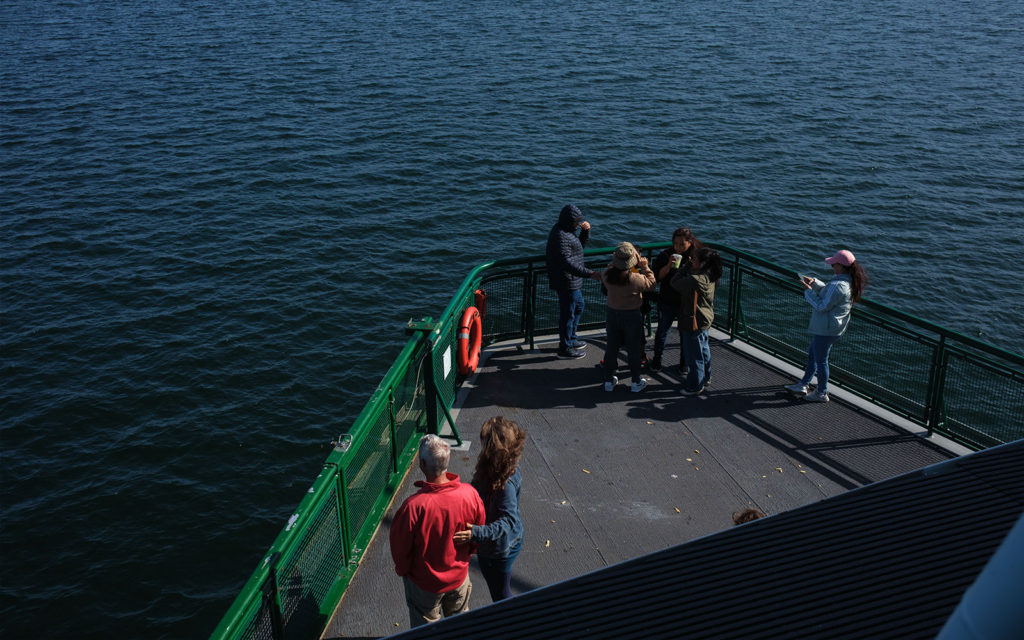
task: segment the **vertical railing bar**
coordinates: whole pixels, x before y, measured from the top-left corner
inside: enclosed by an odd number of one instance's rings
[[[273,634],[275,640],[284,640],[284,626],[277,580],[277,562],[278,554],[274,554],[272,558],[268,573],[267,586],[270,592],[263,595],[269,600],[269,607]]]
[[[948,354],[946,348],[946,334],[940,334],[935,353],[935,380],[934,390],[929,390],[932,392],[931,407],[928,417],[928,435],[930,436],[937,430],[942,428],[945,422],[944,417],[945,412],[944,407],[945,402],[944,393],[948,359]]]
[[[438,435],[439,427],[437,412],[438,392],[435,377],[435,363],[434,352],[436,345],[432,336],[428,336],[426,341],[427,349],[424,365],[426,369],[425,376],[426,391],[427,429],[427,433]]]
[[[388,418],[392,456],[392,473],[398,473],[398,461],[399,457],[397,449],[397,427],[394,408],[395,401],[394,396],[394,387],[388,389],[389,394],[388,401]]]
[[[737,269],[736,286],[736,324],[737,328],[736,333],[739,333],[745,340],[749,341],[749,331],[745,321],[741,291],[743,281],[742,274],[742,269]]]
[[[529,320],[529,297],[528,293],[529,289],[528,285],[530,277],[530,272],[528,268],[527,271],[522,273],[519,281],[521,286],[520,291],[520,310],[519,331],[524,341],[528,340],[529,330],[528,326]]]
[[[536,273],[531,262],[528,269],[528,294],[529,298],[528,321],[528,335],[529,347],[531,351],[535,349],[535,335],[537,298],[537,280]]]
[[[341,533],[345,563],[350,563],[352,559],[351,546],[352,544],[349,523],[349,511],[347,495],[347,486],[345,472],[345,468],[339,465],[336,469],[336,483],[338,495],[339,507],[339,529]]]
[[[739,272],[740,258],[737,254],[734,258],[732,272],[730,275],[730,294],[728,300],[728,307],[729,333],[731,341],[735,340],[736,336],[737,315],[739,291]]]

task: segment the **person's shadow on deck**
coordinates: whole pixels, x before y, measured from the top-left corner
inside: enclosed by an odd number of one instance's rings
[[[631,394],[628,389],[629,374],[624,351],[619,356],[620,383],[611,394],[603,389],[604,372],[599,363],[604,355],[604,341],[591,338],[586,359],[555,361],[554,350],[540,349],[530,352],[519,349],[491,353],[485,365],[494,375],[482,375],[466,406],[504,406],[531,409],[562,407],[592,408],[608,402],[626,402],[629,406],[627,415],[634,419],[681,423],[682,428],[704,419],[718,420],[785,451],[789,457],[844,488],[850,489],[888,477],[885,469],[869,476],[844,463],[845,451],[862,449],[865,453],[875,447],[889,445],[923,446],[939,453],[943,449],[847,403],[810,404],[792,396],[781,387],[789,380],[776,370],[720,341],[712,341],[714,383],[700,396],[682,396],[682,376],[672,367],[653,374],[645,369],[643,375],[653,383],[641,393]],[[831,426],[823,430],[820,425],[839,423],[850,428]],[[818,434],[825,432],[829,436],[826,440]],[[750,368],[759,369],[754,377]]]

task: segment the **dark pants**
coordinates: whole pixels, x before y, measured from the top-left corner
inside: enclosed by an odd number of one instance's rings
[[[584,310],[584,300],[581,290],[557,290],[559,305],[559,351],[569,351],[578,338],[577,329]]]
[[[604,360],[606,380],[610,382],[617,369],[618,352],[623,345],[626,349],[632,381],[638,383],[641,379],[641,367],[643,352],[642,342],[643,338],[643,317],[640,310],[617,311],[607,307],[606,316],[606,337],[607,345]]]
[[[478,557],[481,572],[487,584],[493,603],[513,596],[510,589],[511,575],[511,564],[514,559],[493,559]]]
[[[669,305],[658,302],[657,308],[658,318],[658,325],[655,336],[654,343],[654,355],[659,358],[663,353],[667,341],[668,335],[673,323],[677,318],[679,310],[677,305]]]

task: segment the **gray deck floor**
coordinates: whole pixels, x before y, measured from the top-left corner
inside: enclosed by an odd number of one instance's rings
[[[611,394],[602,390],[600,365],[604,335],[587,338],[591,345],[584,360],[557,361],[551,343],[526,352],[511,344],[492,348],[461,402],[455,421],[469,448],[453,451],[450,469],[468,482],[475,463],[479,425],[492,415],[505,415],[530,431],[520,468],[523,479],[521,506],[527,541],[513,569],[513,592],[527,591],[730,527],[732,512],[751,504],[769,516],[955,456],[957,452],[898,426],[834,392],[833,403],[813,404],[794,399],[780,387],[794,378],[739,346],[712,340],[713,384],[706,395],[690,397],[680,395],[677,343],[670,342],[663,372],[645,375],[653,382],[643,393],[633,394],[621,383]],[[377,638],[409,629],[401,581],[394,573],[388,549],[388,527],[395,508],[414,490],[415,469],[406,479],[326,631],[323,638]],[[474,560],[471,608],[485,607],[491,600]]]

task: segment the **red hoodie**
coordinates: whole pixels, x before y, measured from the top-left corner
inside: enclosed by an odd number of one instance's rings
[[[415,484],[420,490],[405,500],[396,513],[390,529],[390,545],[396,573],[401,576],[407,576],[419,588],[432,593],[444,593],[458,588],[467,576],[470,556],[475,547],[471,543],[455,545],[452,538],[457,531],[465,529],[469,524],[482,525],[486,523],[485,508],[476,490],[470,485],[463,485],[457,474],[446,472],[449,482],[440,485],[418,480]]]

